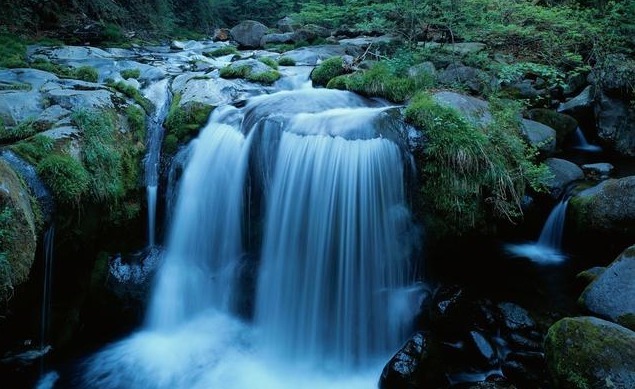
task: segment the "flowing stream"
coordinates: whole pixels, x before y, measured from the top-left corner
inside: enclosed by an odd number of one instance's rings
[[[80,386],[106,388],[187,388],[274,389],[375,388],[382,367],[407,337],[416,305],[414,289],[410,261],[414,230],[406,200],[405,178],[410,157],[405,148],[403,129],[393,119],[391,108],[348,92],[306,88],[252,98],[242,109],[229,106],[216,108],[199,137],[191,143],[179,184],[166,247],[165,258],[158,273],[145,325],[139,332],[94,354],[85,362]]]
[[[601,152],[602,148],[599,146],[591,144],[588,142],[581,129],[578,127],[574,134],[574,143],[573,148],[578,150],[590,152]]]

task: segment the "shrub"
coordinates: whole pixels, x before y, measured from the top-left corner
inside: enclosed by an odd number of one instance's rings
[[[90,180],[89,175],[80,162],[67,155],[51,154],[42,160],[37,166],[37,171],[40,176],[52,191],[56,199],[63,204],[78,204],[83,195],[89,190]]]
[[[295,60],[293,58],[284,56],[278,59],[278,64],[281,66],[295,66],[296,64]]]
[[[127,79],[131,78],[136,79],[140,78],[141,73],[140,69],[136,68],[132,68],[134,69],[128,69],[122,70],[120,74],[121,74],[122,78]]]

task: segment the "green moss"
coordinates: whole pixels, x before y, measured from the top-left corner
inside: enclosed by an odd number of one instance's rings
[[[416,77],[408,77],[398,74],[386,63],[380,62],[367,71],[360,71],[350,75],[337,77],[333,79],[327,84],[327,88],[341,89],[348,90],[367,96],[372,96],[383,97],[395,102],[404,102],[414,96],[417,91],[430,88],[434,85],[434,79],[429,75],[424,73]]]
[[[144,111],[138,107],[134,105],[129,105],[125,111],[131,130],[135,133],[135,137],[139,139],[144,139],[145,135],[146,127],[146,116]]]
[[[219,76],[225,78],[229,79],[236,78],[244,78],[251,73],[251,68],[248,66],[239,66],[237,67],[227,66],[219,70]]]
[[[274,69],[278,70],[278,62],[273,59],[269,57],[262,57],[258,59],[258,60],[263,63]]]
[[[425,142],[422,153],[416,157],[422,185],[421,193],[423,206],[431,216],[429,221],[439,228],[440,233],[451,231],[459,234],[474,228],[487,228],[492,220],[516,220],[521,214],[520,201],[527,186],[532,186],[539,190],[545,184],[547,171],[545,167],[534,164],[532,152],[523,141],[519,129],[520,124],[516,116],[516,122],[508,121],[512,115],[498,110],[494,106],[492,112],[494,119],[492,124],[483,128],[476,127],[454,110],[437,104],[429,95],[421,93],[414,97],[405,111],[406,120],[424,132]]]
[[[121,71],[120,73],[123,79],[128,79],[130,78],[137,79],[140,77],[141,73],[140,69],[136,68],[132,68],[134,69],[126,69]]]
[[[250,81],[255,82],[266,85],[271,85],[281,77],[280,73],[275,70],[265,71],[267,72],[255,73],[251,73],[247,75],[246,79]]]
[[[97,70],[93,67],[89,66],[81,66],[81,67],[74,69],[71,73],[70,77],[85,81],[94,83],[98,82],[99,75]]]
[[[164,143],[165,151],[169,152],[168,147],[176,151],[176,145],[187,142],[197,135],[199,131],[207,121],[213,107],[197,102],[190,102],[182,106],[180,104],[181,98],[181,94],[176,94],[173,99],[165,123],[166,128],[168,132],[165,139],[169,143]]]
[[[115,83],[111,82],[106,84],[113,88],[131,98],[138,104],[148,113],[152,112],[154,109],[152,102],[143,96],[139,90],[132,86],[127,84],[123,80]]]
[[[169,134],[165,137],[163,145],[163,149],[166,154],[173,154],[177,151],[178,147],[179,141],[176,135],[172,134]]]
[[[319,86],[326,86],[330,80],[336,77],[351,72],[344,67],[343,59],[340,57],[334,57],[326,60],[319,64],[311,73],[310,77],[314,85]]]
[[[53,63],[43,58],[36,58],[30,65],[32,68],[53,73],[62,78],[66,78],[77,79],[89,82],[98,82],[98,72],[94,67],[88,66],[82,66],[77,68],[73,68],[68,66]]]
[[[0,121],[0,141],[5,142],[15,142],[32,136],[38,132],[32,120],[26,120],[13,127],[5,127]]]
[[[202,53],[206,56],[211,57],[218,57],[233,54],[239,54],[238,50],[233,46],[227,46],[208,52],[206,52]]]
[[[37,170],[38,174],[52,191],[56,200],[64,204],[78,204],[84,195],[89,191],[90,179],[89,175],[80,162],[67,155],[51,154],[42,160],[37,166]]]
[[[278,59],[278,64],[281,66],[295,66],[296,64],[295,60],[293,58],[284,56]]]
[[[21,141],[10,146],[11,150],[13,151],[30,163],[35,165],[52,152],[55,143],[54,140],[44,135],[38,134],[28,139]]]
[[[253,82],[257,82],[262,84],[269,85],[271,84],[280,78],[280,73],[275,70],[272,70],[258,73],[254,73],[249,66],[246,65],[242,66],[238,66],[236,67],[228,66],[220,70],[220,77],[231,79],[232,78],[243,78]]]
[[[556,136],[557,144],[561,145],[567,136],[576,131],[578,124],[576,120],[570,116],[553,111],[554,110],[537,108],[529,111],[528,115],[530,119],[546,125],[556,130]]]

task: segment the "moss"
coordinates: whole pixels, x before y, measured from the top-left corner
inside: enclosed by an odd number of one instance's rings
[[[266,85],[271,85],[281,77],[280,73],[275,70],[265,71],[267,72],[255,73],[251,73],[247,75],[246,79],[250,81],[255,82]]]
[[[278,65],[283,66],[295,66],[296,64],[296,63],[294,59],[290,57],[282,56],[284,57],[279,58],[278,61]]]
[[[575,119],[567,115],[559,113],[549,109],[536,108],[529,111],[528,115],[530,119],[546,125],[556,130],[556,140],[558,145],[561,145],[567,136],[576,131],[578,124]]]
[[[239,53],[236,47],[232,46],[227,46],[208,52],[206,52],[202,53],[206,56],[211,57],[218,57],[233,54],[239,54]]]
[[[224,78],[230,79],[235,78],[244,78],[250,74],[251,70],[249,66],[239,66],[237,67],[227,66],[219,70],[219,75]]]
[[[258,60],[263,63],[274,69],[278,70],[278,62],[273,59],[269,57],[262,57],[258,59]]]
[[[424,132],[425,142],[422,152],[416,157],[422,185],[421,192],[421,201],[431,224],[435,226],[440,234],[451,231],[460,234],[472,229],[492,227],[490,221],[514,221],[521,216],[520,200],[527,186],[540,188],[546,180],[547,169],[533,163],[531,151],[522,140],[519,129],[520,123],[505,122],[513,115],[493,113],[494,122],[485,128],[476,127],[453,109],[441,106],[434,101],[431,96],[422,93],[414,97],[405,111],[406,120]]]
[[[168,146],[172,149],[177,150],[173,145],[185,143],[197,135],[199,131],[207,121],[213,107],[199,102],[190,102],[182,106],[180,103],[181,99],[181,94],[176,94],[173,99],[165,123],[168,132],[166,135],[166,142],[169,137],[169,143],[164,145],[164,147]],[[170,151],[165,149],[166,152]]]
[[[13,151],[30,163],[34,165],[51,153],[55,144],[54,140],[44,135],[39,134],[32,137],[9,146],[12,151]]]
[[[327,88],[344,89],[372,97],[383,97],[395,102],[404,102],[414,96],[417,91],[430,88],[434,85],[434,79],[429,75],[424,73],[416,77],[407,77],[395,74],[388,64],[380,62],[368,70],[360,71],[350,75],[337,77],[333,79],[327,84]]]
[[[81,163],[67,155],[52,154],[43,159],[37,166],[37,170],[38,174],[52,191],[56,200],[64,204],[78,204],[84,195],[88,192],[90,183],[90,178],[88,173]]]
[[[152,112],[154,109],[152,102],[143,96],[139,90],[132,86],[125,83],[121,81],[115,83],[111,82],[106,84],[127,96],[131,98],[138,104],[148,113]]]
[[[121,71],[120,73],[123,79],[128,79],[130,78],[137,79],[140,77],[141,73],[140,69],[136,68],[132,68],[134,69],[126,69]]]
[[[31,90],[32,88],[31,84],[19,82],[14,82],[6,83],[2,82],[1,84],[0,82],[0,91],[5,90]]]
[[[279,72],[273,69],[272,70],[258,73],[253,72],[251,68],[246,65],[234,67],[230,66],[220,69],[220,77],[231,79],[232,78],[243,78],[249,81],[260,83],[265,85],[269,85],[273,83],[278,80],[281,76]]]
[[[177,151],[178,147],[179,141],[176,135],[172,134],[169,134],[165,137],[163,145],[163,149],[166,154],[173,154]]]
[[[0,121],[0,142],[16,142],[34,135],[38,132],[34,124],[34,120],[26,120],[13,127],[5,127]]]
[[[142,140],[145,138],[146,124],[146,116],[143,110],[138,107],[134,105],[129,105],[125,111],[129,126],[131,130],[135,133],[135,137]]]
[[[99,75],[97,70],[93,67],[89,66],[81,66],[81,67],[74,69],[71,74],[71,77],[81,80],[94,83],[98,82]]]
[[[326,86],[330,80],[336,77],[351,72],[344,65],[342,57],[334,57],[328,59],[324,61],[315,68],[311,73],[310,77],[314,85],[319,86]]]

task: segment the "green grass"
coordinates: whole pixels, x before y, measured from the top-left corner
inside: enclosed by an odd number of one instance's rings
[[[33,165],[35,165],[47,156],[53,151],[55,143],[53,139],[44,135],[38,134],[32,137],[13,144],[9,147],[16,153]]]
[[[0,67],[13,68],[28,67],[26,61],[26,43],[20,38],[12,34],[0,33]]]
[[[319,86],[326,86],[329,82],[331,80],[336,77],[351,72],[345,68],[341,57],[334,57],[328,59],[324,61],[315,68],[311,73],[310,77],[314,85]]]
[[[123,79],[128,79],[130,78],[137,79],[140,77],[141,73],[140,69],[136,68],[132,69],[126,69],[121,71],[120,73]]]
[[[278,62],[275,60],[269,57],[262,57],[258,59],[258,60],[263,63],[276,70],[278,69]]]
[[[144,109],[148,113],[152,112],[154,109],[152,102],[143,96],[139,90],[132,86],[127,84],[123,81],[115,82],[108,82],[107,85],[113,88],[127,96],[132,99]]]
[[[519,128],[518,106],[497,101],[492,101],[493,122],[486,127],[480,128],[473,125],[453,109],[439,105],[428,94],[420,93],[415,96],[405,110],[406,120],[423,131],[426,141],[417,162],[420,173],[422,202],[431,216],[436,229],[460,234],[474,228],[486,229],[492,225],[492,221],[517,221],[522,214],[520,200],[528,187],[538,190],[543,189],[548,175],[548,169],[534,162],[535,152],[523,141]]]
[[[236,78],[243,78],[249,81],[260,83],[266,85],[270,85],[277,81],[281,76],[279,72],[273,69],[269,71],[258,73],[252,72],[250,67],[246,65],[235,67],[227,66],[224,68],[220,69],[220,76],[227,79]]]
[[[81,80],[94,83],[98,82],[98,76],[99,76],[98,72],[94,67],[88,66],[82,66],[72,70],[70,77]]]
[[[31,90],[32,86],[31,85],[27,83],[17,82],[12,82],[10,83],[0,83],[0,91],[3,90]]]
[[[173,99],[165,123],[167,131],[163,146],[166,153],[171,153],[175,151],[179,144],[185,143],[195,137],[208,120],[209,115],[214,107],[197,102],[191,102],[182,106],[180,104],[181,98],[181,94],[176,94]]]
[[[278,59],[278,65],[281,66],[295,66],[296,64],[295,60],[293,58],[284,56]]]
[[[90,184],[90,178],[88,173],[81,163],[67,155],[51,154],[43,159],[37,166],[37,170],[38,174],[52,191],[56,200],[64,204],[72,204],[77,205],[85,194],[88,192]]]
[[[36,134],[37,130],[34,124],[33,120],[26,120],[13,127],[5,127],[0,119],[0,142],[15,142],[32,136]]]
[[[37,58],[32,62],[30,63],[30,67],[55,74],[62,78],[76,79],[94,83],[98,82],[98,72],[94,67],[88,66],[82,66],[77,68],[73,68],[68,66],[53,63],[43,58]]]
[[[141,109],[134,105],[129,105],[125,111],[131,130],[135,133],[135,137],[140,139],[144,139],[145,135],[146,127],[146,117],[145,112]]]

